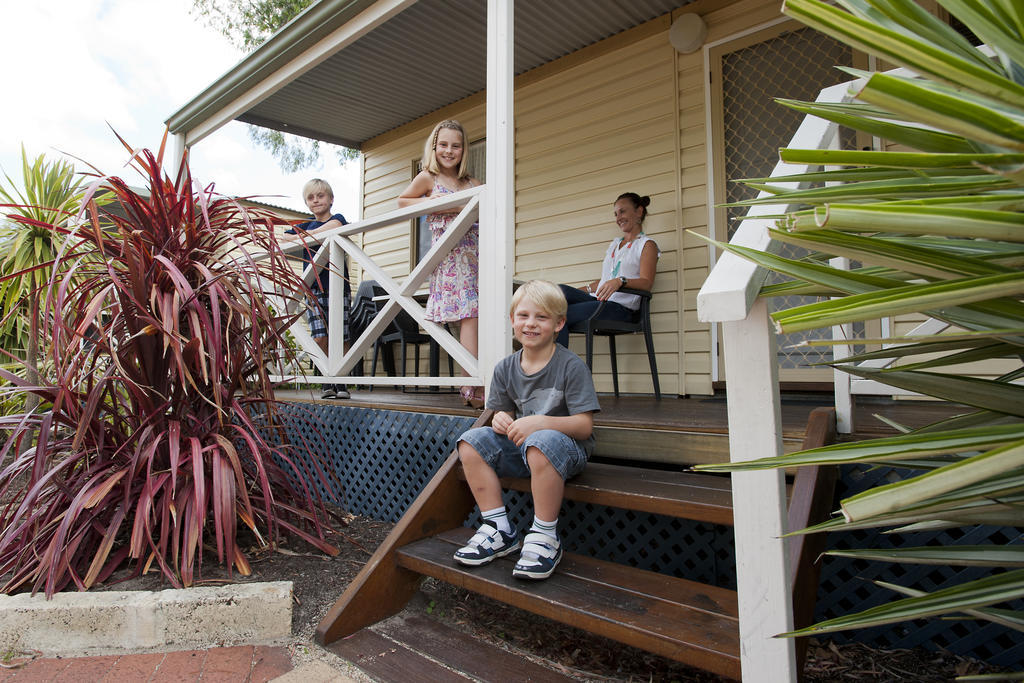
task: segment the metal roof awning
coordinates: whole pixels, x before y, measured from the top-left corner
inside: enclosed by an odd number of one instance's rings
[[[487,3],[481,0],[319,0],[166,120],[171,133],[184,135],[190,145],[233,119],[358,149],[363,142],[486,88]],[[515,0],[514,41],[514,73],[518,75],[688,4],[689,0]]]

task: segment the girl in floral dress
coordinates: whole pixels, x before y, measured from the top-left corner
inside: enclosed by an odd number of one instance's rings
[[[438,266],[431,275],[426,317],[434,322],[443,323],[459,321],[460,325],[459,341],[475,358],[477,351],[478,314],[478,225],[473,225],[459,243]],[[446,120],[437,124],[426,141],[422,159],[422,170],[398,198],[398,206],[403,207],[478,185],[478,181],[468,174],[466,158],[466,136],[460,123],[454,120]],[[435,243],[458,214],[457,210],[427,215],[427,222]],[[460,392],[466,404],[481,407],[483,403],[483,388],[464,386]]]

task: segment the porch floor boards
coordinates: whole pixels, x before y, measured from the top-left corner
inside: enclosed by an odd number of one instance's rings
[[[595,417],[596,426],[675,431],[694,431],[727,434],[727,408],[725,396],[676,398],[666,397],[659,401],[651,395],[633,395],[616,397],[602,393],[599,397],[602,409]],[[372,390],[350,390],[353,398],[342,400],[320,400],[320,389],[277,391],[278,400],[322,403],[332,405],[477,417],[481,411],[464,406],[458,393],[419,391],[413,392],[379,387]],[[897,433],[894,429],[872,416],[879,412],[898,423],[913,427],[920,427],[940,419],[969,411],[966,407],[938,401],[893,400],[879,397],[857,397],[853,422],[857,427],[853,438],[864,438]],[[783,394],[782,413],[783,436],[788,439],[803,439],[810,412],[817,407],[834,405],[832,394],[818,393],[814,394]]]

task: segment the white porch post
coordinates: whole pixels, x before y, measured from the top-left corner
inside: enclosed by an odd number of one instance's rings
[[[511,352],[511,328],[508,317],[511,294],[511,282],[514,266],[514,233],[515,221],[513,87],[513,0],[488,0],[487,21],[486,135],[487,139],[486,189],[482,197],[480,217],[480,248],[479,293],[480,299],[478,360],[481,379],[488,386],[496,362]]]
[[[186,148],[185,133],[177,133],[170,136],[172,137],[171,151],[171,156],[169,165],[169,172],[172,177],[176,177],[181,167],[182,156]]]
[[[732,473],[732,478],[742,679],[743,683],[797,681],[794,641],[771,637],[793,629],[792,594],[786,542],[780,536],[786,532],[786,498],[783,470]],[[733,463],[782,454],[781,417],[775,332],[769,320],[766,299],[757,299],[745,319],[722,323],[725,358],[730,452]]]

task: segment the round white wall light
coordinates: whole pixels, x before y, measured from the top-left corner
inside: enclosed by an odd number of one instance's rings
[[[672,24],[669,33],[669,40],[672,46],[679,52],[685,54],[691,53],[697,50],[702,46],[707,33],[707,25],[700,16],[694,13],[681,14]]]

